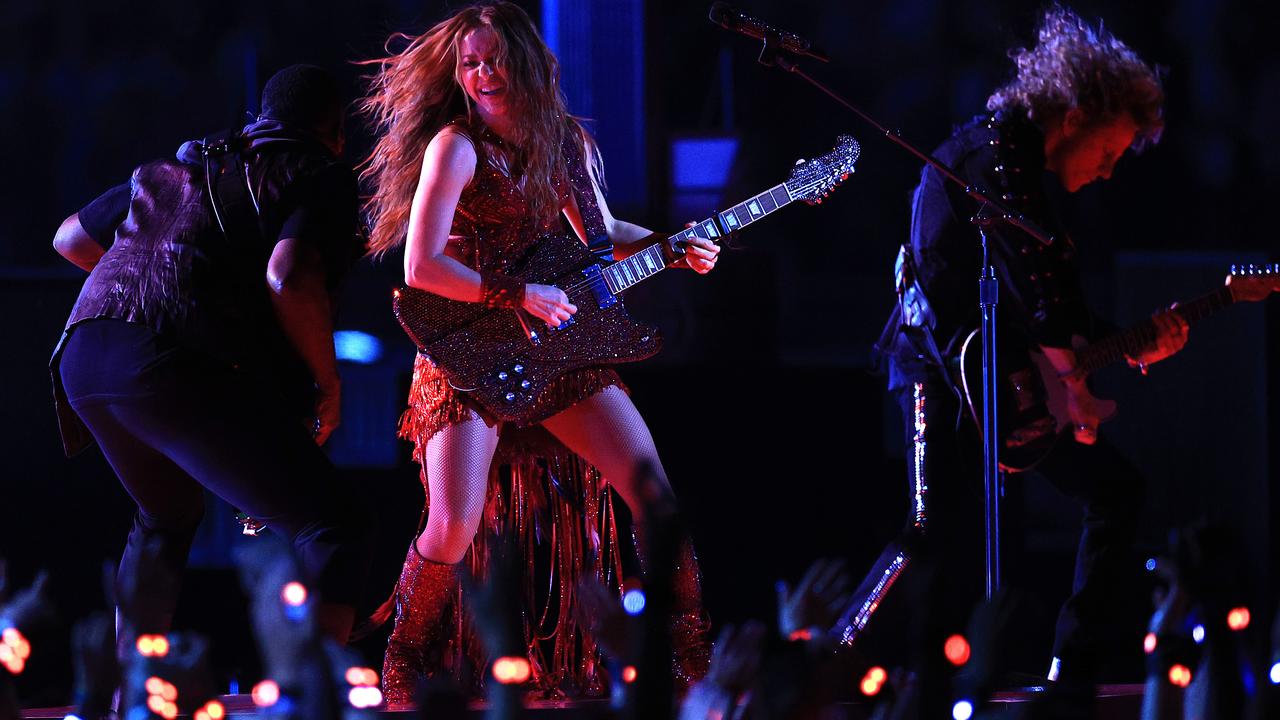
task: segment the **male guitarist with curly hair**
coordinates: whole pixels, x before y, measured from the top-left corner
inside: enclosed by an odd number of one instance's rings
[[[1061,671],[1087,683],[1094,677],[1142,500],[1142,480],[1135,468],[1095,432],[1100,414],[1073,364],[1071,337],[1095,335],[1094,322],[1083,301],[1072,243],[1057,224],[1043,184],[1051,176],[1069,192],[1110,176],[1121,155],[1157,141],[1162,128],[1163,93],[1156,71],[1120,40],[1061,6],[1045,12],[1035,47],[1012,52],[1017,76],[987,99],[988,112],[961,128],[934,153],[964,178],[1014,206],[1056,238],[1048,245],[1010,227],[991,227],[987,233],[999,283],[1001,339],[1017,338],[1045,355],[1065,380],[1072,430],[1036,468],[1062,491],[1084,502],[1084,523],[1071,594],[1058,617],[1051,680]],[[871,570],[836,631],[852,645],[898,580],[916,575],[909,566],[936,563],[934,592],[952,612],[937,626],[959,632],[982,587],[983,501],[976,459],[979,447],[972,426],[958,424],[962,401],[952,364],[965,340],[979,322],[977,282],[983,262],[978,231],[970,220],[979,208],[962,190],[926,167],[914,196],[910,243],[902,248],[898,265],[899,302],[878,345],[890,371],[890,387],[904,413],[912,507],[906,528]],[[1177,352],[1186,342],[1187,324],[1167,310],[1154,316],[1152,338],[1129,355],[1131,363],[1144,367]]]

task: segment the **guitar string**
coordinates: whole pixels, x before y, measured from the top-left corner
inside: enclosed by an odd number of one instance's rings
[[[793,191],[784,183],[781,184],[783,188],[787,190],[789,197],[788,204],[795,201],[800,196],[805,194],[822,186],[826,182],[824,178],[818,178],[798,187]],[[566,294],[575,293],[589,287],[598,281],[594,278],[586,278],[562,289]],[[656,243],[631,256],[633,257],[647,251],[652,248],[662,244]],[[780,209],[786,205],[777,205],[771,212]],[[667,240],[677,237],[683,233],[679,233],[675,235],[668,236]],[[647,276],[645,276],[642,280],[652,275],[665,268],[665,266]],[[605,281],[607,286],[607,281],[602,274],[605,268],[601,268],[602,272],[600,279]],[[717,216],[722,215],[730,210],[727,210],[722,212],[716,213]],[[739,203],[740,205],[751,201],[750,200]],[[626,262],[626,260],[620,260],[619,263]],[[616,263],[606,267],[613,267]],[[633,281],[628,287],[635,284]],[[738,207],[736,205],[732,207]]]

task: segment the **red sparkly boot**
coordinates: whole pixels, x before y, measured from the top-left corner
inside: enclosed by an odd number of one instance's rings
[[[406,558],[394,597],[396,619],[384,658],[382,688],[385,702],[395,705],[412,703],[418,686],[427,673],[427,648],[440,637],[445,608],[456,598],[460,578],[458,565],[429,561],[417,552],[416,544],[412,544]]]
[[[671,575],[672,586],[670,632],[671,639],[673,679],[676,690],[682,694],[707,674],[711,656],[710,621],[703,607],[702,600],[700,567],[690,538],[686,535],[680,538]],[[642,528],[633,527],[633,538],[643,573],[648,570],[647,538]]]
[[[706,675],[709,667],[711,650],[710,632],[710,620],[703,607],[702,599],[700,567],[690,539],[686,536],[680,543],[672,576],[672,597],[671,638],[673,653],[673,679],[678,690],[686,690]]]

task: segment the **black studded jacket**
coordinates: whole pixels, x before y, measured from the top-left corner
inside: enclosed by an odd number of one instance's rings
[[[987,231],[999,284],[998,315],[1002,332],[1015,332],[1028,343],[1051,347],[1069,347],[1072,334],[1092,336],[1092,318],[1084,303],[1072,243],[1058,222],[1047,197],[1043,133],[1030,121],[999,116],[980,116],[960,128],[933,153],[965,179],[1013,206],[1056,238],[1049,246],[1013,228],[996,225]],[[914,195],[910,242],[902,247],[898,267],[899,304],[893,311],[876,349],[890,361],[891,388],[921,379],[923,374],[954,356],[967,335],[979,325],[978,282],[983,260],[978,230],[971,221],[978,208],[976,202],[932,168],[925,167]]]

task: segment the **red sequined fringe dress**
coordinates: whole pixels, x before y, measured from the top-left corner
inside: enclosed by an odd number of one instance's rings
[[[484,539],[496,535],[513,536],[528,570],[523,575],[523,630],[536,688],[546,697],[598,695],[606,689],[596,642],[575,620],[573,606],[578,580],[587,575],[615,590],[620,590],[622,565],[611,495],[597,471],[537,425],[518,427],[504,422],[491,471],[481,527],[463,562],[477,578],[486,575],[490,552]],[[460,196],[446,253],[474,269],[508,272],[506,264],[521,256],[542,234],[557,229],[556,223],[536,220],[518,184],[508,175],[502,141],[487,128],[458,126],[476,147],[477,165],[473,178]],[[473,411],[492,425],[497,421],[489,412],[449,384],[442,370],[421,354],[415,362],[407,409],[400,422],[399,435],[414,443],[413,459],[423,465],[426,442],[442,428],[468,419]],[[451,611],[441,620],[446,626],[426,653],[425,672],[449,672],[478,692],[481,677],[474,669],[486,667],[485,651],[469,620],[457,583],[452,588]],[[540,397],[539,421],[611,386],[625,387],[615,371],[605,366],[566,372]],[[570,182],[589,183],[579,158],[573,158]],[[422,529],[431,502],[424,469],[421,480],[428,495],[418,532]],[[560,183],[567,197],[570,183]]]

